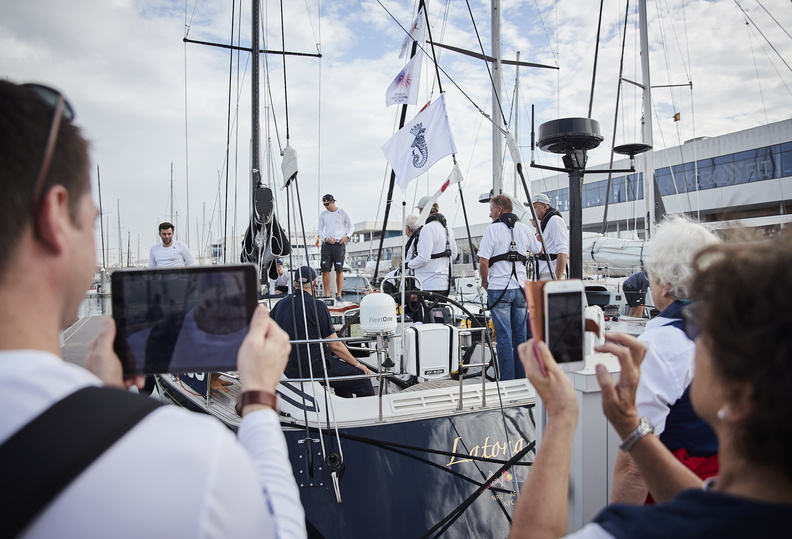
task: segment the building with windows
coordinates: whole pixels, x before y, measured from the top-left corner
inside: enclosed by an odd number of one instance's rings
[[[655,174],[655,207],[658,220],[664,214],[685,213],[716,229],[744,226],[777,229],[792,221],[792,214],[788,211],[792,205],[792,118],[783,121],[717,137],[701,137],[678,146],[652,152]],[[644,158],[637,156],[635,173],[607,175],[596,170],[629,168],[629,159],[614,161],[612,168],[606,164],[587,167],[582,190],[583,232],[601,233],[605,228],[607,236],[627,238],[645,238],[645,218],[648,214],[643,177],[640,168]],[[475,268],[474,254],[490,221],[470,225],[470,240],[464,225],[453,227],[461,256],[454,268],[454,276],[470,276]],[[565,173],[531,181],[531,193],[546,193],[569,224],[569,178]],[[348,245],[347,257],[354,260],[370,260],[376,253],[378,242],[363,241]],[[394,266],[401,261],[401,236],[397,233],[385,239],[386,260],[392,260]],[[607,223],[603,224],[607,206]],[[525,199],[521,192],[517,198]]]

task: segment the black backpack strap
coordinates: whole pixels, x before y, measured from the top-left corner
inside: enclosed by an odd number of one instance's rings
[[[15,537],[67,486],[111,446],[148,414],[163,404],[154,400],[129,393],[120,389],[91,386],[74,392],[52,406],[26,425],[0,446],[0,467],[4,479],[3,486],[8,494],[0,508],[0,519],[3,523],[1,537]]]

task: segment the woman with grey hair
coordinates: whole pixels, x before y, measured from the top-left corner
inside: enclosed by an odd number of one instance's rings
[[[649,322],[639,340],[647,345],[648,351],[641,368],[641,376],[636,395],[636,403],[640,415],[647,418],[654,428],[654,432],[676,457],[703,479],[718,474],[717,441],[711,429],[695,415],[690,404],[688,389],[693,378],[695,345],[682,331],[682,314],[690,299],[690,282],[693,272],[693,261],[696,254],[707,246],[720,243],[717,237],[700,225],[682,217],[672,216],[658,226],[655,236],[648,243],[650,250],[647,262],[647,272],[654,306],[662,312]],[[615,465],[611,502],[642,504],[652,499],[647,497],[648,489],[635,463],[627,452],[619,451]]]

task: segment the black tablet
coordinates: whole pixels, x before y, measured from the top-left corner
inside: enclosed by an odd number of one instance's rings
[[[237,352],[247,332],[250,320],[257,303],[258,279],[255,265],[195,266],[172,268],[117,270],[111,274],[112,311],[117,330],[114,348],[122,363],[125,375],[221,371],[236,370]]]

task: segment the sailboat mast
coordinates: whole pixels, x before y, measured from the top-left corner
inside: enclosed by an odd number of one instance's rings
[[[100,172],[98,164],[97,167],[97,172],[98,194],[99,198],[100,232],[101,239],[102,259],[102,268],[107,268],[107,265],[105,257],[105,241],[104,234],[103,213],[101,187]]]
[[[260,13],[258,0],[252,0],[251,25],[251,82],[252,86],[251,103],[251,193],[249,199],[251,202],[251,210],[252,212],[253,190],[261,185],[260,160],[260,142],[259,85],[260,76],[259,55],[259,23]]]
[[[643,95],[642,142],[653,148],[653,123],[649,58],[646,0],[639,0],[638,4],[639,10],[639,36],[640,40]],[[649,149],[642,157],[643,165],[644,195],[646,206],[646,211],[644,228],[646,241],[651,238],[656,228],[655,215],[655,188],[653,160],[653,150]]]
[[[502,79],[500,34],[500,0],[491,0],[491,52],[494,60],[492,72],[493,82],[492,117],[493,122],[492,133],[492,152],[493,196],[497,195],[502,193],[502,145],[501,140],[503,129],[503,121],[500,107]]]

